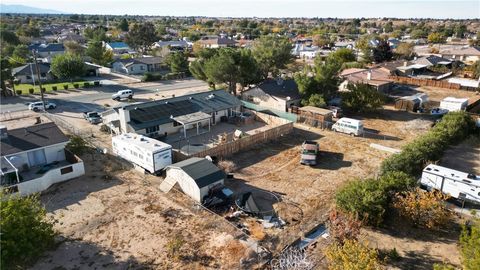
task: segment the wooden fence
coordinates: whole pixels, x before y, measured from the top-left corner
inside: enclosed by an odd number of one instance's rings
[[[396,76],[390,76],[388,77],[397,83],[413,85],[420,86],[427,86],[443,88],[452,89],[458,90],[462,88],[460,84],[452,83],[446,81],[423,79],[406,77]]]

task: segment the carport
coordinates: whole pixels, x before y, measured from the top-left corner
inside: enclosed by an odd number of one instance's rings
[[[211,117],[210,115],[201,111],[197,112],[196,112],[179,116],[175,117],[171,117],[174,121],[182,125],[183,129],[184,137],[187,138],[187,126],[191,126],[196,125],[196,131],[197,129],[196,135],[200,135],[199,128],[199,124],[204,121],[208,119],[208,132],[210,132],[211,126],[211,120],[210,122]]]

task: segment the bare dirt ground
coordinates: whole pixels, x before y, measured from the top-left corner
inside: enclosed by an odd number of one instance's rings
[[[151,176],[142,176],[127,165],[116,162],[113,158],[98,154],[84,154],[83,158],[86,164],[86,175],[49,189],[41,198],[50,216],[57,220],[55,228],[59,233],[59,244],[56,249],[48,253],[34,265],[32,269],[190,269],[227,269],[238,268],[239,260],[249,251],[246,243],[237,239],[239,233],[224,220],[203,210],[196,210],[191,201],[178,192],[162,193],[157,189],[162,178]]]
[[[443,157],[440,162],[440,165],[460,171],[467,172],[475,173],[476,175],[480,175],[480,136],[472,136],[463,142],[455,146],[449,148],[445,153]]]

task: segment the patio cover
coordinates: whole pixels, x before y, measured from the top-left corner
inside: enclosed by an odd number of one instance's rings
[[[182,115],[175,117],[171,118],[175,121],[183,125],[188,124],[200,122],[200,121],[210,119],[211,115],[208,114],[201,111],[197,112],[196,112],[188,114]]]

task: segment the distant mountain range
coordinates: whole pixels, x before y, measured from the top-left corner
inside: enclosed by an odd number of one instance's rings
[[[65,12],[60,11],[56,10],[46,9],[29,6],[21,5],[16,5],[0,4],[0,13],[14,13],[35,14],[64,14]]]

